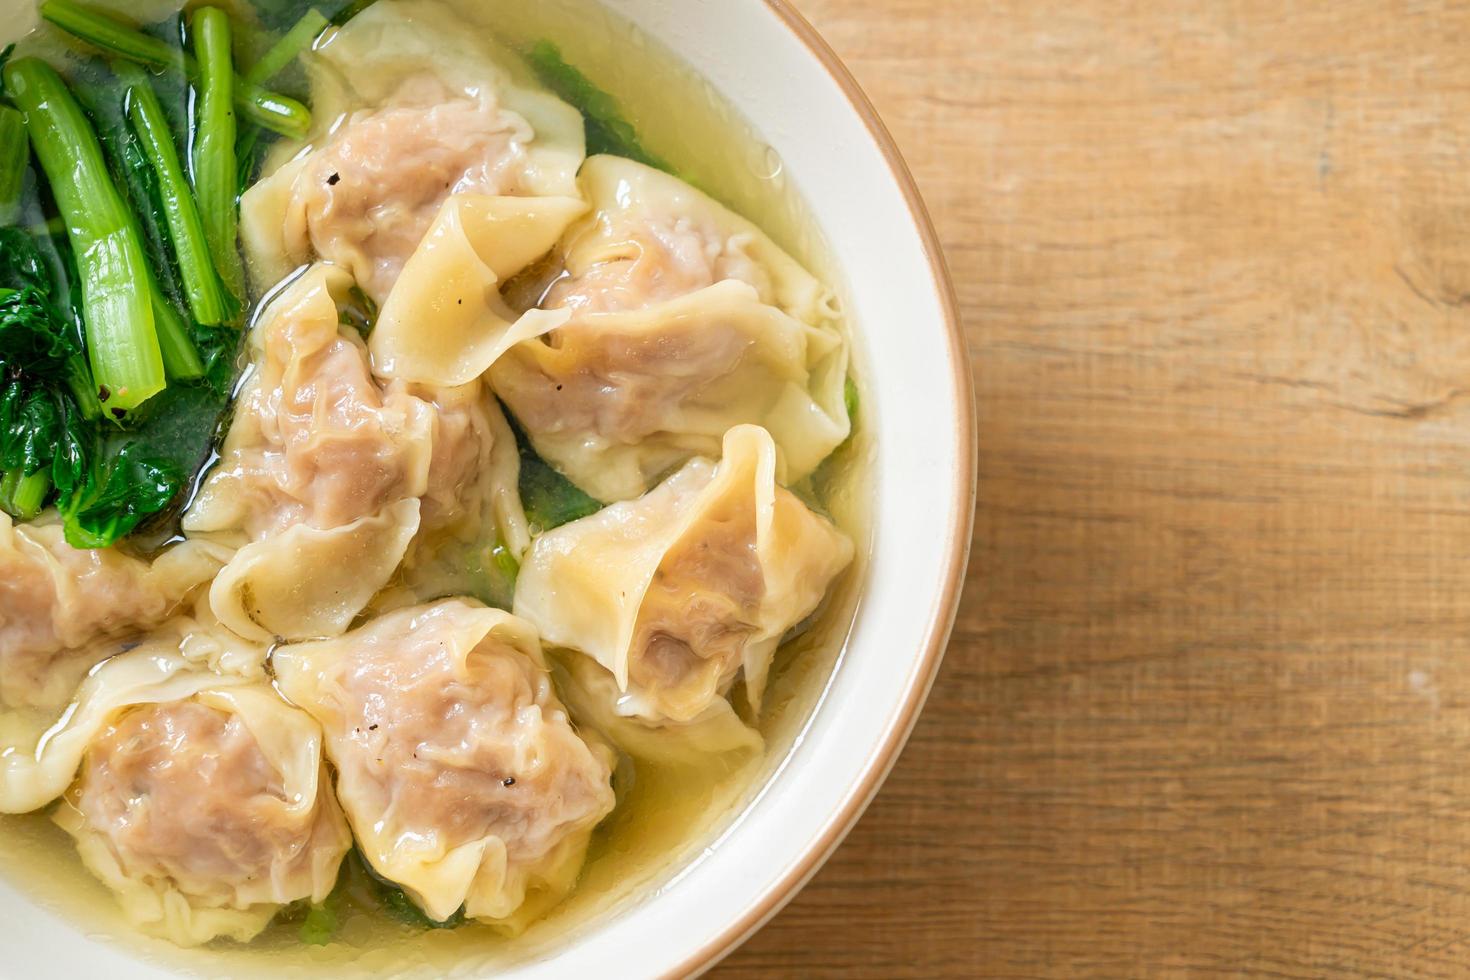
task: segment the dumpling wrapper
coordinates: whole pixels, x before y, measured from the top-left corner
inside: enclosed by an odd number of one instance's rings
[[[552,285],[546,305],[595,312],[640,309],[731,278],[755,288],[761,301],[812,327],[824,326],[841,317],[831,292],[756,225],[675,176],[624,157],[601,155],[589,157],[579,173],[579,185],[592,211],[568,231],[562,246],[565,276]]]
[[[782,476],[789,482],[805,477],[847,436],[848,422],[839,394],[835,417],[810,397],[808,365],[818,344],[833,354],[833,337],[760,302],[752,286],[728,280],[643,310],[579,315],[548,335],[516,345],[495,363],[490,376],[497,392],[523,426],[538,452],[585,492],[601,501],[629,500],[642,494],[661,476],[694,456],[718,457],[725,432],[737,423],[763,424],[781,449]]]
[[[322,902],[333,889],[341,862],[353,839],[332,793],[322,753],[320,728],[303,712],[288,705],[265,684],[241,684],[195,672],[181,672],[163,682],[138,686],[88,714],[93,734],[82,762],[82,775],[52,819],[74,838],[84,865],[114,892],[127,918],[137,929],[187,947],[224,937],[247,942],[265,928],[283,905],[300,899]]]
[[[380,376],[443,386],[459,386],[479,378],[508,347],[566,323],[569,313],[534,309],[518,317],[499,297],[499,285],[548,253],[567,226],[587,208],[576,198],[520,198],[457,194],[448,199],[419,247],[409,259],[388,298],[369,341],[375,372]]]
[[[184,532],[257,540],[301,522],[325,530],[371,516],[396,500],[420,497],[428,487],[434,420],[429,404],[401,390],[383,391],[372,377],[366,347],[353,329],[341,323],[338,305],[346,301],[352,280],[341,270],[322,264],[312,266],[273,297],[259,315],[249,334],[251,364],[236,401],[229,432],[214,466],[182,520]]]
[[[617,504],[537,538],[518,576],[514,612],[536,626],[547,644],[587,653],[612,674],[621,693],[617,713],[685,723],[704,717],[743,669],[749,702],[758,710],[770,664],[784,634],[819,607],[831,582],[852,560],[854,548],[847,536],[776,482],[776,453],[770,434],[756,426],[738,426],[725,435],[722,461],[695,459],[641,499]]]
[[[454,599],[386,614],[338,639],[277,648],[272,660],[279,690],[318,719],[326,735],[326,750],[337,771],[337,793],[366,860],[378,874],[398,884],[433,919],[444,921],[462,907],[466,915],[515,932],[573,887],[593,827],[614,808],[609,751],[578,736],[557,699],[534,628],[505,612]]]
[[[306,59],[312,79],[314,130],[305,150],[289,147],[276,154],[264,177],[241,200],[241,230],[256,281],[269,285],[315,255],[348,267],[370,296],[384,303],[402,267],[448,195],[461,192],[539,197],[576,197],[576,174],[585,156],[585,132],[581,113],[542,89],[519,65],[518,57],[488,39],[486,31],[465,28],[455,10],[436,0],[379,0],[318,46]]]
[[[210,588],[210,604],[222,623],[243,637],[269,643],[275,639],[302,640],[341,635],[387,582],[402,562],[420,525],[420,500],[398,500],[375,515],[324,531],[302,524],[242,547],[216,578]]]
[[[172,547],[149,563],[114,549],[78,550],[66,544],[61,523],[49,512],[33,522],[17,525],[0,513],[0,707],[55,707],[68,699],[87,670],[97,663],[97,640],[157,625],[180,607],[188,595],[211,578],[229,557],[229,550],[201,542],[188,542]]]
[[[482,381],[455,388],[433,388],[411,384],[408,388],[433,402],[436,420],[433,459],[428,490],[423,498],[420,528],[393,582],[376,596],[366,613],[372,615],[449,596],[473,596],[488,605],[509,609],[512,599],[514,569],[530,545],[530,530],[519,493],[520,449],[497,401]]]
[[[635,714],[620,713],[619,705],[631,697],[620,692],[613,675],[591,658],[580,653],[568,652],[557,655],[554,666],[558,689],[581,726],[595,730],[630,756],[656,765],[708,769],[713,757],[755,757],[762,751],[765,741],[756,729],[744,723],[726,698],[715,699],[703,713],[686,723],[666,719],[654,722]]]
[[[589,158],[580,178],[593,210],[569,229],[560,246],[565,274],[550,285],[543,306],[573,312],[568,323],[511,347],[491,368],[492,384],[543,456],[594,498],[605,501],[632,499],[649,489],[664,473],[695,456],[718,457],[724,432],[741,423],[767,427],[780,451],[783,481],[796,482],[812,472],[848,435],[851,427],[843,399],[849,349],[827,291],[755,226],[674,177],[619,157]]]
[[[238,548],[209,589],[215,616],[242,636],[267,642],[275,637],[300,640],[340,634],[393,576],[420,527],[420,500],[435,483],[435,442],[443,424],[432,403],[399,386],[384,391],[372,377],[363,341],[339,321],[338,306],[350,284],[343,271],[317,264],[284,289],[262,313],[251,334],[252,368],[240,395],[220,458],[181,522],[186,533]]]
[[[205,617],[180,616],[140,639],[123,638],[98,642],[87,649],[97,667],[83,679],[70,703],[43,710],[0,712],[0,813],[23,813],[38,809],[60,796],[71,782],[87,745],[113,712],[129,705],[186,698],[206,685],[225,686],[264,678],[265,648],[243,640]]]

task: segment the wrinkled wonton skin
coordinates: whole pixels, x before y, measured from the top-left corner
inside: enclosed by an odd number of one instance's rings
[[[251,334],[252,372],[241,391],[221,456],[183,520],[184,530],[242,546],[211,587],[211,603],[220,621],[243,636],[261,641],[334,635],[342,632],[398,567],[420,523],[419,499],[429,486],[435,419],[429,404],[402,391],[383,392],[371,376],[362,339],[339,323],[337,302],[349,285],[343,272],[318,264],[285,289],[263,313]]]
[[[463,193],[524,196],[576,196],[575,175],[586,152],[580,113],[547,93],[520,85],[503,66],[511,64],[479,30],[465,29],[451,9],[433,0],[382,0],[355,17],[311,57],[316,133],[311,150],[285,163],[247,192],[242,201],[242,233],[259,281],[269,284],[314,256],[345,266],[371,298],[384,303],[400,273],[449,195]]]
[[[630,499],[643,493],[663,474],[697,454],[717,458],[725,431],[740,423],[760,424],[770,431],[780,452],[784,479],[795,482],[810,473],[847,437],[850,427],[842,396],[848,353],[826,290],[758,228],[672,176],[623,158],[599,156],[588,160],[579,178],[593,211],[569,229],[560,246],[563,274],[550,287],[540,305],[571,313],[571,320],[542,336],[520,342],[496,361],[490,373],[497,392],[524,427],[538,451],[591,496],[606,501]]]
[[[737,426],[727,434],[720,463],[696,458],[640,500],[617,504],[537,538],[518,577],[514,610],[537,627],[548,644],[586,653],[611,672],[622,694],[617,712],[656,721],[691,722],[728,709],[722,697],[743,668],[749,701],[758,709],[769,667],[783,634],[817,609],[831,581],[852,561],[853,545],[843,533],[776,482],[776,452],[769,434],[756,426]]]
[[[408,557],[417,577],[457,588],[465,583],[445,580],[430,559],[450,541],[461,551],[499,540],[518,557],[530,542],[518,494],[519,460],[513,437],[494,398],[479,379],[454,387],[389,382],[385,387],[371,374],[366,347],[354,330],[339,323],[338,304],[349,284],[341,270],[321,264],[312,267],[271,302],[251,334],[252,373],[243,386],[219,461],[183,520],[185,531],[241,547],[211,586],[211,603],[220,621],[247,638],[302,640],[341,634]]]
[[[457,194],[447,201],[416,252],[410,258],[373,331],[369,342],[375,370],[381,376],[444,386],[460,385],[480,377],[511,345],[564,324],[570,315],[564,311],[531,310],[518,317],[501,299],[499,287],[545,255],[573,220],[586,211],[586,205],[576,198],[520,198]]]
[[[571,651],[560,651],[556,653],[555,673],[558,689],[580,726],[590,727],[633,758],[666,767],[698,769],[710,767],[717,756],[725,766],[756,756],[765,745],[761,734],[743,721],[727,699],[719,699],[692,721],[652,720],[639,715],[619,713],[631,698],[620,691],[615,676],[590,657]]]
[[[69,698],[85,672],[99,660],[93,641],[160,624],[192,590],[211,579],[228,555],[228,551],[196,542],[172,548],[150,564],[114,549],[78,550],[65,543],[62,525],[50,516],[18,526],[0,512],[0,707],[56,706]]]
[[[433,918],[444,921],[462,907],[466,915],[515,930],[570,890],[583,860],[591,829],[614,808],[609,752],[580,738],[556,697],[534,628],[509,614],[458,599],[392,612],[336,640],[283,647],[272,658],[280,690],[318,719],[326,733],[328,755],[337,770],[337,793],[367,860],[380,875],[396,883]]]
[[[341,861],[351,845],[351,834],[332,795],[322,755],[320,728],[304,713],[285,704],[267,685],[221,684],[178,699],[137,703],[115,709],[88,746],[78,781],[53,817],[76,841],[82,860],[116,895],[130,921],[142,930],[188,947],[224,936],[246,942],[264,929],[282,905],[302,898],[321,902],[333,888]]]
[[[243,640],[214,621],[205,607],[191,615],[180,615],[146,635],[95,640],[78,651],[88,665],[96,665],[61,702],[40,707],[0,710],[0,813],[25,813],[39,808],[59,797],[71,782],[88,743],[113,713],[127,706],[189,697],[207,685],[237,684],[264,678],[265,648]]]

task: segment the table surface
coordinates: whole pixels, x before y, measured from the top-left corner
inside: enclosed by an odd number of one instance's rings
[[[1470,970],[1470,284],[1470,8],[1438,2],[1228,0],[799,0],[871,94],[916,171],[953,264],[979,395],[979,500],[972,565],[953,641],[924,717],[885,789],[841,850],[792,905],[713,974],[717,976],[899,977],[1236,975],[1450,977]]]

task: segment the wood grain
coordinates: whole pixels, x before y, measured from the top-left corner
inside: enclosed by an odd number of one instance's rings
[[[953,644],[923,720],[884,792],[836,857],[792,906],[714,973],[715,977],[1464,976],[1470,969],[1470,65],[1470,6],[1435,2],[1228,0],[804,0],[800,3],[864,83],[904,148],[931,205],[956,276],[979,392],[981,488],[972,568]]]

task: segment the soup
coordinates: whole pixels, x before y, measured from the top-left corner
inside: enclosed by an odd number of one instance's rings
[[[33,146],[6,217],[9,263],[6,397],[53,407],[51,455],[19,436],[4,451],[0,675],[6,767],[0,775],[8,872],[39,898],[182,969],[242,974],[316,969],[436,973],[538,955],[687,866],[773,771],[820,695],[851,618],[864,543],[863,440],[835,276],[775,157],[700,82],[632,30],[590,5],[381,0],[369,5],[234,4],[177,17],[169,3],[116,22],[72,3],[46,3],[48,25],[25,39],[6,68],[7,96]],[[155,357],[115,357],[118,337],[153,337]],[[122,297],[86,287],[102,272],[132,285]],[[99,239],[122,257],[99,268],[88,244]],[[637,58],[611,54],[607,37],[625,39]]]

